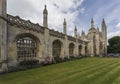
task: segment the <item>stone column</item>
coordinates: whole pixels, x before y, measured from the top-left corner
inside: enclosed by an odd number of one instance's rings
[[[65,57],[68,57],[69,59],[69,51],[68,38],[66,34],[65,36],[65,47],[64,51],[65,53]]]
[[[85,45],[82,44],[82,53],[80,54],[85,55]]]
[[[49,56],[50,56],[50,51],[49,53],[50,49],[49,47],[50,47],[49,43],[50,45],[49,40],[49,29],[47,28],[45,28],[44,38],[45,36],[44,40],[45,38],[44,43],[44,56],[45,58]]]
[[[79,54],[79,48],[78,39],[76,38],[75,50],[75,56],[78,56]]]
[[[96,46],[97,51],[97,55],[100,55],[100,50],[99,47],[100,49],[100,45],[99,41],[97,41]]]
[[[94,33],[92,34],[91,45],[91,57],[95,56],[94,55]]]
[[[0,48],[1,52],[0,50],[1,59],[2,67],[2,71],[7,71],[8,67],[7,69],[7,22],[2,18],[6,18],[7,16],[6,12],[7,10],[7,1],[5,0],[0,0],[0,17],[3,17],[1,18],[0,19]]]

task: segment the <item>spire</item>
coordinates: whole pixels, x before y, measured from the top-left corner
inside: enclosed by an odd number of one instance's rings
[[[85,35],[85,33],[82,29],[82,35]]]
[[[45,4],[45,7],[43,13],[44,14],[48,14],[47,10],[47,6]]]
[[[74,36],[77,37],[77,27],[75,26],[74,32]]]
[[[91,20],[91,23],[94,23],[93,17]]]
[[[102,23],[101,27],[102,25],[102,31],[105,35],[106,31],[106,24],[104,19],[103,17]]]
[[[99,33],[99,27],[97,25],[97,30]]]
[[[91,22],[91,28],[94,28],[94,21],[92,17]]]
[[[102,23],[105,23],[104,17]]]
[[[107,53],[107,27],[104,19],[103,17],[102,23],[101,27],[102,25],[102,36],[104,40],[104,47],[103,45],[104,49],[103,54],[106,55]]]
[[[45,4],[45,7],[43,11],[43,27],[46,27],[47,29],[48,25],[48,20],[47,22],[48,17],[47,6]]]
[[[66,25],[66,19],[64,18],[63,26],[64,25]]]
[[[103,17],[102,23],[101,27],[102,25],[102,31],[106,30],[106,24],[104,19]]]
[[[63,32],[65,35],[67,31],[66,30],[66,23],[67,25],[66,20],[64,17],[63,28]]]
[[[77,31],[76,25],[75,27],[75,31]]]
[[[106,26],[106,24],[104,18],[103,18],[102,22],[102,26]]]

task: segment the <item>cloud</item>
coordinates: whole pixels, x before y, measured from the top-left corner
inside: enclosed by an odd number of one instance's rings
[[[106,18],[105,19],[107,25],[108,33],[108,38],[113,37],[111,36],[119,35],[120,21],[120,15],[119,17],[120,11],[119,12],[120,6],[120,2],[119,0],[113,1],[115,0],[110,0],[109,2],[104,0],[97,0],[96,2],[92,0],[91,1],[89,0],[8,0],[8,14],[15,15],[16,17],[16,15],[20,16],[20,17],[25,19],[29,19],[33,22],[36,23],[40,23],[38,24],[42,25],[43,17],[43,11],[45,3],[47,5],[48,13],[48,20],[49,28],[54,29],[61,32],[63,31],[63,22],[64,18],[66,18],[67,24],[67,32],[69,35],[73,35],[75,26],[76,25],[78,29],[78,33],[79,32],[82,30],[86,31],[87,32],[90,27],[90,19],[93,17],[95,21],[95,26],[100,26],[101,24],[102,18]]]
[[[118,28],[120,28],[120,23],[119,23],[115,26]]]
[[[41,25],[42,25],[43,17],[43,11],[45,3],[47,5],[48,13],[48,20],[49,28],[51,28],[59,31],[62,32],[63,28],[63,21],[65,17],[67,21],[67,26],[68,34],[70,34],[70,36],[73,32],[75,24],[75,21],[77,17],[80,13],[84,13],[85,8],[80,7],[83,2],[83,0],[63,0],[65,1],[61,0],[45,0],[47,1],[41,0],[8,0],[8,13],[12,15],[17,15],[25,19],[29,19],[33,22],[38,23]],[[78,9],[79,7],[79,11]]]
[[[118,31],[114,32],[108,33],[108,39],[109,39],[115,36],[120,36],[120,31]]]

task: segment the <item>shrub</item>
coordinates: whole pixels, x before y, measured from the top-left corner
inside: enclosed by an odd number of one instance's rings
[[[76,59],[75,56],[70,56],[70,60],[72,60]]]
[[[24,60],[19,63],[20,66],[33,66],[38,64],[39,62],[39,60],[34,60],[36,59],[32,60]]]
[[[58,56],[57,56],[55,57],[54,58],[55,62],[58,63],[63,62],[63,59]]]
[[[64,61],[69,61],[69,58],[68,57],[64,57],[63,61],[66,62]]]

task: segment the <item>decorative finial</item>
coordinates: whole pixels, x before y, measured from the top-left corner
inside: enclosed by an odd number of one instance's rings
[[[94,28],[94,21],[92,17],[91,22],[91,28]]]
[[[99,27],[97,25],[97,29],[99,32]]]
[[[77,31],[77,27],[75,25],[75,31]]]
[[[64,21],[63,24],[66,25],[66,19],[64,17]]]
[[[66,22],[66,19],[64,17],[64,22]]]
[[[45,3],[45,10],[47,6],[46,5]]]
[[[104,17],[102,22],[105,23]]]
[[[46,4],[43,12],[44,14],[48,14],[47,9],[47,7]]]
[[[94,23],[93,17],[91,20],[91,23]]]

